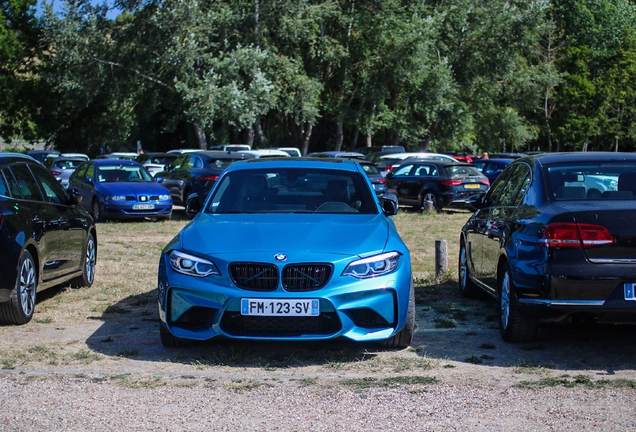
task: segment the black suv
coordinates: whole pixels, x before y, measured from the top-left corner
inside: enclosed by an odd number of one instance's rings
[[[68,195],[56,179],[39,163],[32,157],[15,153],[0,153],[0,257],[0,324],[24,324],[30,321],[33,315],[37,292],[66,282],[75,287],[91,286],[94,280],[97,248],[95,225],[91,216],[78,205],[80,198]]]

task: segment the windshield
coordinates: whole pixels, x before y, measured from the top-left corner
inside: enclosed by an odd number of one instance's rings
[[[593,164],[583,165],[550,166],[547,171],[552,198],[556,200],[606,200],[610,199],[631,200],[636,198],[636,168],[632,165],[599,162]]]
[[[357,172],[332,170],[285,168],[266,170],[244,170],[231,172],[223,176],[212,197],[208,201],[206,212],[211,213],[298,213],[354,213],[377,214],[378,210],[374,195],[369,186],[367,179]]]
[[[154,181],[151,175],[143,167],[136,165],[105,165],[97,167],[97,181],[101,183],[110,182],[150,182]]]

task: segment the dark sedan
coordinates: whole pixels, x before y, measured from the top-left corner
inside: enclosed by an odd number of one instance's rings
[[[483,290],[499,302],[499,326],[502,339],[511,342],[521,342],[533,340],[539,323],[587,322],[612,323],[636,323],[636,154],[595,152],[591,153],[557,153],[519,158],[509,165],[494,183],[486,196],[473,202],[477,209],[462,229],[458,269],[460,290],[467,296]]]
[[[25,324],[32,319],[36,301],[36,293],[47,288],[66,283],[76,287],[91,286],[94,280],[97,248],[95,226],[90,215],[77,205],[79,197],[75,195],[69,196],[56,179],[39,163],[31,157],[13,153],[0,153],[0,261],[0,324]]]
[[[154,178],[169,190],[175,205],[184,205],[191,194],[196,193],[202,206],[210,190],[222,172],[232,163],[239,160],[252,159],[254,155],[220,151],[199,151],[181,154],[167,171],[156,173]]]
[[[81,205],[91,213],[96,222],[111,219],[141,219],[166,220],[170,219],[172,212],[172,200],[168,191],[165,187],[155,182],[146,169],[136,161],[111,159],[94,159],[83,164],[72,174],[69,180],[69,188],[82,196]]]
[[[456,161],[428,160],[410,160],[402,164],[393,171],[386,175],[388,193],[396,194],[400,205],[412,207],[418,209],[425,208],[427,202],[431,202],[433,208],[439,211],[445,208],[465,208],[467,199],[472,196],[486,193],[490,185],[489,180],[472,165],[464,162]]]
[[[477,159],[473,160],[472,164],[483,174],[487,177],[492,184],[501,173],[513,160],[512,158],[500,159]]]

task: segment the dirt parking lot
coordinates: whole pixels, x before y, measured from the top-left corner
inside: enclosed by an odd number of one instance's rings
[[[164,348],[159,339],[155,284],[156,256],[173,229],[168,225],[150,225],[158,238],[113,239],[107,232],[121,227],[101,226],[97,284],[87,290],[55,289],[40,294],[34,320],[26,326],[0,326],[0,430],[15,430],[310,430],[635,430],[633,410],[636,405],[636,328],[631,326],[543,327],[535,343],[511,345],[499,338],[494,301],[462,298],[453,279],[416,278],[417,327],[411,349],[384,352],[373,345],[360,345],[341,341],[305,344],[219,341],[175,349]],[[137,226],[121,236],[135,236]],[[139,253],[140,244],[147,253]]]

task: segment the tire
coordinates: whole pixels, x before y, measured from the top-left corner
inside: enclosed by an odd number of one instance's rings
[[[529,342],[535,339],[537,331],[537,324],[523,314],[519,307],[519,303],[515,291],[508,263],[505,263],[500,275],[499,282],[499,325],[501,337],[504,341],[514,343],[525,342]]]
[[[431,191],[427,190],[428,191],[425,191],[422,197],[422,208],[426,210],[426,202],[430,200],[433,204],[433,209],[438,212],[440,212],[441,211],[439,199],[435,193]]]
[[[458,263],[458,283],[461,295],[465,297],[476,298],[480,293],[480,291],[476,284],[470,279],[470,273],[468,267],[467,257],[467,253],[464,241],[462,240],[460,243],[460,249]]]
[[[79,276],[71,280],[71,286],[74,288],[88,287],[92,286],[94,280],[96,264],[97,249],[93,234],[89,232],[86,244],[82,275]]]
[[[190,345],[190,341],[185,339],[179,338],[173,335],[166,327],[161,321],[159,325],[160,327],[160,338],[163,345],[170,348],[175,347],[186,347]]]
[[[103,220],[100,207],[99,202],[97,199],[93,199],[92,204],[92,215],[95,222],[102,222]]]
[[[382,346],[386,348],[403,349],[409,347],[413,338],[415,327],[415,299],[413,282],[411,279],[407,316],[405,326],[397,333],[392,337],[382,342]]]
[[[37,272],[35,262],[30,252],[26,250],[21,255],[19,263],[15,286],[11,293],[11,297],[9,301],[0,303],[0,322],[4,324],[9,324],[22,325],[28,323],[32,318],[35,306],[37,287]]]

